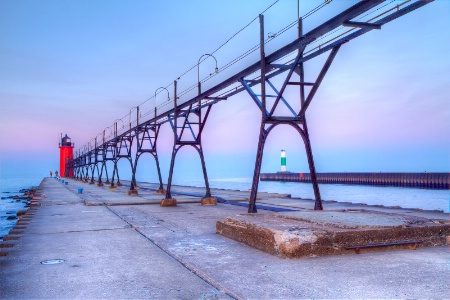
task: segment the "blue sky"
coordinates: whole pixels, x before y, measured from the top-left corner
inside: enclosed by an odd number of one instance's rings
[[[89,141],[117,119],[127,115],[131,109],[152,97],[158,87],[168,85],[186,70],[195,65],[202,54],[212,52],[275,1],[204,1],[99,1],[1,0],[0,5],[0,161],[2,173],[30,171],[45,173],[58,167],[60,133],[71,135],[76,149]],[[448,54],[450,39],[450,1],[438,0],[426,6],[348,43],[341,48],[307,113],[317,171],[450,171],[450,61]],[[207,165],[213,174],[224,170],[252,176],[261,113],[246,93],[242,93],[213,107],[203,138]],[[303,142],[291,128],[279,127],[269,137],[264,154],[263,171],[269,172],[278,170],[280,149],[287,149],[288,169],[292,171],[308,171]],[[258,42],[258,23],[254,22],[216,54],[219,68]],[[297,13],[297,0],[281,0],[265,13],[266,33],[275,32],[296,19]],[[323,10],[304,22],[307,31],[358,1],[335,0]],[[167,124],[162,127],[158,147],[163,175],[167,174],[172,145],[171,127]],[[193,149],[183,150],[176,167],[187,169],[201,167]],[[289,33],[268,45],[267,54],[284,45],[293,34]],[[196,69],[180,79],[180,89],[196,81]],[[257,60],[257,53],[226,71],[232,73]],[[317,74],[323,58],[305,65],[307,74]],[[318,5],[321,1],[301,1],[301,15]],[[214,70],[213,61],[206,60],[201,66],[202,77]],[[157,101],[162,102],[164,97],[157,97]],[[152,106],[152,100],[143,105]]]

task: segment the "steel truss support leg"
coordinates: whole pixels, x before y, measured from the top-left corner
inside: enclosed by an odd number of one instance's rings
[[[113,172],[111,180],[111,184],[109,188],[107,189],[112,190],[117,190],[115,183],[115,176],[117,172],[118,182],[119,184],[119,178],[117,166],[117,161],[118,160],[114,159],[114,163]],[[122,185],[117,185],[117,186],[121,186]]]
[[[171,192],[171,188],[176,154],[180,147],[177,147],[177,143],[179,139],[178,136],[178,114],[179,114],[177,106],[177,82],[175,79],[174,84],[174,90],[173,94],[174,104],[174,114],[172,120],[169,115],[170,124],[171,124],[174,136],[174,142],[169,171],[168,183],[167,184],[165,198],[161,200],[160,205],[163,206],[176,206],[178,201],[172,197]]]
[[[106,185],[110,184],[108,172],[106,162],[105,160],[103,164],[105,171],[106,175],[106,179],[105,184],[108,184]]]
[[[158,174],[159,183],[159,187],[157,191],[155,192],[158,194],[165,194],[166,190],[165,192],[163,185],[162,178],[159,161],[158,156],[155,151],[155,153],[152,153],[153,156],[155,160]]]
[[[138,185],[137,187],[136,176],[135,177],[136,172],[138,159],[139,158],[138,154],[136,154],[134,162],[134,165],[131,160],[130,158],[130,160],[132,171],[132,177],[131,184],[133,185],[133,189],[139,189]]]
[[[104,162],[101,162],[101,169],[100,167],[99,169],[97,164],[97,169],[98,177],[97,186],[101,187],[102,185],[103,187],[102,178],[104,166]]]
[[[163,185],[160,166],[157,151],[157,141],[161,125],[154,123],[152,124],[147,124],[140,127],[136,128],[135,133],[137,144],[137,149],[136,153],[135,160],[134,172],[136,172],[137,162],[141,155],[145,153],[150,153],[155,160],[157,170],[158,174],[159,186],[157,190],[156,189],[156,194],[165,194],[166,192]]]
[[[205,195],[201,200],[201,205],[213,205],[217,204],[217,199],[213,198],[211,194],[203,151],[201,140],[201,135],[210,112],[212,106],[207,106],[205,114],[202,119],[202,112],[201,101],[198,102],[197,108],[194,108],[192,104],[186,112],[181,116],[177,108],[177,83],[175,80],[174,85],[174,114],[168,117],[173,130],[174,136],[174,143],[166,192],[166,197],[161,202],[161,206],[172,206],[176,205],[176,200],[172,198],[171,192],[171,188],[173,177],[174,166],[177,153],[184,146],[193,146],[199,154],[202,166],[202,169],[204,177],[206,190]],[[182,127],[178,127],[178,118],[184,118]],[[193,114],[198,121],[192,122],[188,118]],[[185,137],[186,131],[187,132],[192,134],[192,140]],[[199,126],[195,130],[192,126],[193,124]],[[199,84],[199,94],[200,92],[200,82]],[[177,131],[181,128],[180,132]]]
[[[96,164],[91,164],[90,169],[91,167],[91,178],[89,184],[93,184],[95,183],[94,179],[94,175],[96,166]]]
[[[319,188],[315,166],[313,156],[307,125],[305,119],[303,128],[304,134],[304,140],[308,163],[310,171],[311,179],[313,186],[314,193],[315,197],[315,203],[314,210],[323,210],[323,207]]]
[[[283,124],[290,125],[296,129],[301,136],[304,143],[306,153],[312,181],[315,198],[315,205],[314,210],[323,210],[322,202],[315,169],[312,151],[308,132],[306,122],[298,122],[296,119],[291,121],[280,121],[273,124],[266,129],[267,124],[263,122],[260,131],[259,141],[252,184],[252,189],[250,195],[248,213],[257,213],[256,202],[260,173],[262,162],[265,143],[268,136],[272,129],[279,125]]]
[[[173,173],[176,156],[180,148],[187,145],[192,146],[196,149],[199,154],[201,162],[203,175],[204,175],[205,187],[206,191],[205,192],[205,196],[202,198],[201,203],[203,205],[216,205],[217,201],[211,194],[204,155],[202,147],[201,140],[194,144],[190,143],[184,144],[181,140],[174,144],[169,172],[169,176],[166,191],[166,196],[164,200],[168,200],[177,201],[172,198],[171,192],[171,188],[173,176]],[[207,118],[205,118],[202,125],[203,125]],[[207,111],[209,112],[210,107]]]
[[[339,45],[332,48],[328,57],[314,83],[306,83],[304,80],[304,73],[302,60],[304,48],[300,48],[293,64],[283,66],[280,70],[289,70],[283,84],[279,90],[266,78],[265,73],[266,67],[264,49],[264,34],[263,17],[260,15],[260,40],[261,62],[261,73],[260,80],[247,80],[241,78],[242,85],[246,90],[260,109],[262,114],[261,125],[251,191],[249,202],[248,213],[257,213],[256,199],[264,147],[268,135],[275,126],[282,124],[287,124],[293,126],[301,135],[304,143],[313,186],[315,198],[314,210],[322,210],[323,208],[314,162],[305,113],[336,55],[341,46]],[[300,86],[300,102],[301,106],[297,114],[283,96],[284,91],[288,85],[296,85]],[[266,82],[270,85],[275,95],[268,96],[277,98],[270,109],[266,109]],[[274,116],[276,109],[282,102],[290,111],[292,115]],[[251,85],[261,84],[261,94],[259,95],[252,90]],[[298,73],[300,77],[300,82],[292,82],[292,76],[294,72]],[[304,85],[313,85],[307,97],[305,97]],[[299,28],[299,34],[301,34],[301,28]],[[277,67],[275,64],[271,67]],[[301,19],[299,21],[301,27]]]
[[[116,186],[120,186],[118,187],[122,186],[122,183],[120,182],[119,171],[118,173],[117,161],[115,165],[115,170],[117,177],[117,181]]]
[[[248,213],[257,213],[256,202],[260,173],[263,156],[263,152],[266,140],[269,132],[265,128],[265,123],[262,119],[259,138],[256,158],[254,172],[253,176],[251,192],[249,202]]]
[[[155,159],[158,175],[159,183],[159,187],[156,191],[157,194],[165,194],[166,192],[163,185],[161,171],[158,156],[156,152],[150,152],[154,158]],[[146,152],[141,152],[140,154],[136,153],[135,161],[134,162],[134,166],[132,166],[132,182],[134,185],[134,189],[140,189],[137,185],[136,179],[135,176],[137,169],[137,163],[141,155]]]
[[[173,173],[175,161],[176,154],[180,148],[175,145],[174,145],[171,158],[171,162],[169,170],[169,174],[168,181],[166,189],[165,199],[163,200],[172,200],[177,201],[172,197],[171,193],[171,189]]]
[[[200,156],[204,178],[206,190],[206,193],[204,198],[210,198],[212,197],[211,194],[209,183],[204,156],[201,143],[198,145],[194,146],[198,152]]]
[[[133,161],[131,157],[127,158],[130,163],[132,171],[132,178],[130,184],[130,188],[127,192],[127,195],[138,195],[138,191],[139,187],[136,184],[136,180],[135,176],[137,164],[137,157],[135,158],[135,162],[133,165]]]
[[[85,169],[84,180],[86,182],[90,181],[89,180],[89,165],[86,165]]]
[[[169,175],[167,184],[166,189],[165,198],[161,200],[160,205],[161,206],[176,206],[177,204],[177,200],[173,198],[171,194],[171,190],[173,175],[174,168],[176,155],[178,151],[182,146],[178,145],[175,143],[173,147],[170,166],[169,171]],[[176,126],[175,129],[173,130],[176,130]]]
[[[136,185],[135,170],[135,165],[134,167],[132,158],[127,158],[127,159],[129,162],[131,167],[132,175],[131,181],[130,184],[130,191],[133,190],[135,190]]]
[[[118,170],[117,163],[121,158],[126,158],[130,162],[132,173],[132,178],[129,191],[127,191],[127,195],[136,195],[137,191],[134,188],[134,174],[133,161],[131,156],[131,152],[133,140],[134,136],[130,133],[126,136],[123,136],[115,140],[114,150],[115,166],[115,172],[117,175],[117,186],[121,186],[119,174]]]
[[[203,152],[202,147],[201,145],[192,145],[197,151],[199,154],[202,166],[202,169],[204,177],[206,190],[205,195],[203,199],[213,198],[212,197],[211,192],[209,184],[207,172],[206,165]],[[180,148],[184,146],[185,145],[176,145],[173,150],[172,155],[170,167],[169,171],[169,175],[168,182],[166,190],[166,198],[164,199],[173,199],[171,193],[171,188],[173,175],[173,171],[175,163],[176,156]]]
[[[242,82],[245,87],[246,87],[247,91],[254,100],[258,105],[260,109],[262,114],[260,131],[258,143],[257,154],[255,162],[254,174],[253,176],[251,193],[249,201],[248,213],[257,213],[256,202],[258,188],[260,172],[263,155],[264,146],[269,132],[265,128],[266,123],[268,116],[268,112],[266,106],[266,64],[264,36],[264,16],[259,14],[260,32],[260,57],[261,71],[260,75],[261,79],[261,101],[258,97],[245,83],[243,79]]]

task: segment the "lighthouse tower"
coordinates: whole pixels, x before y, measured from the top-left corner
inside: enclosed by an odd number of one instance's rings
[[[68,161],[72,160],[73,158],[73,149],[74,147],[71,141],[70,137],[67,136],[67,133],[63,138],[61,133],[61,142],[59,146],[60,150],[60,176],[63,177],[73,177],[74,173],[73,169],[66,169]]]
[[[281,172],[287,172],[286,165],[286,150],[281,150]]]

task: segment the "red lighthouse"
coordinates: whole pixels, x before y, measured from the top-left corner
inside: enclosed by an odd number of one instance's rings
[[[60,149],[60,176],[63,177],[73,177],[74,175],[74,170],[71,168],[67,168],[68,166],[68,162],[72,160],[73,160],[73,149],[74,147],[71,141],[70,137],[67,136],[67,133],[63,138],[61,133],[61,142],[59,147]]]

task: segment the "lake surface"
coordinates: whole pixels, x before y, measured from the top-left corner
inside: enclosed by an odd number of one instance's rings
[[[0,238],[6,235],[16,223],[17,219],[7,219],[16,216],[18,210],[25,209],[26,204],[26,200],[18,200],[7,198],[8,197],[17,195],[18,196],[22,196],[22,194],[18,192],[22,189],[27,189],[33,186],[38,186],[44,177],[40,175],[30,175],[12,176],[8,176],[2,173],[0,180],[0,197],[5,199],[0,199]]]

